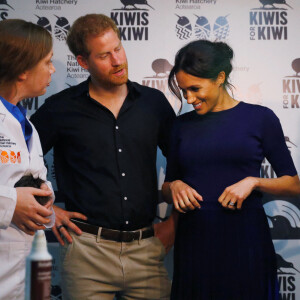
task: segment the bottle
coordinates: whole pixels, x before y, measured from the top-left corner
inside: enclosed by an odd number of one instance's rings
[[[51,294],[51,279],[52,261],[52,257],[49,253],[47,247],[47,243],[44,231],[39,229],[35,234],[30,254],[29,254],[26,259],[25,296],[25,300],[50,300]]]

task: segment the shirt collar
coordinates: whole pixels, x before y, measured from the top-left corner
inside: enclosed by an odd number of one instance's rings
[[[2,97],[0,95],[0,100],[1,100],[3,104],[9,112],[13,114],[14,111],[17,107],[20,110],[24,117],[26,116],[26,111],[27,113],[26,109],[24,109],[22,105],[19,103],[16,105],[14,105],[6,100]]]
[[[88,79],[79,84],[80,85],[75,86],[76,90],[72,93],[74,98],[75,97],[76,97],[84,95],[89,95],[89,88],[90,76]],[[127,94],[131,96],[132,95],[136,96],[140,94],[141,92],[139,85],[129,80],[128,80],[127,84],[129,93]],[[134,98],[136,97],[132,97],[130,98]]]

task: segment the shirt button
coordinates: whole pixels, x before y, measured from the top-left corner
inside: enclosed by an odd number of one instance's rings
[[[122,149],[118,149],[119,152],[122,152]]]
[[[129,221],[124,222],[127,224],[129,224]]]
[[[124,200],[127,200],[127,197],[125,195]]]
[[[115,129],[119,129],[119,127],[117,126],[115,126]]]
[[[125,173],[120,174],[124,177],[125,175]]]

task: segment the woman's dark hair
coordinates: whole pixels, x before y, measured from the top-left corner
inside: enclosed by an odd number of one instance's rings
[[[52,39],[51,35],[47,30],[40,26],[20,19],[8,19],[0,22],[0,85],[14,82],[22,73],[33,68],[38,64],[40,60],[47,56],[50,52],[52,48]]]
[[[230,46],[223,42],[213,42],[206,40],[197,40],[186,45],[178,51],[175,57],[175,63],[169,75],[168,82],[169,88],[173,94],[175,94],[182,102],[181,94],[176,82],[175,76],[179,71],[183,71],[186,73],[196,77],[216,80],[220,72],[224,70],[225,76],[224,87],[229,87],[230,90],[232,86],[228,81],[229,75],[232,70],[232,66],[231,61],[233,57],[233,51]]]

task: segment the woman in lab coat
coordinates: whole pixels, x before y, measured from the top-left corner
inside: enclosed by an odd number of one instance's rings
[[[47,30],[35,24],[21,20],[12,19],[0,21],[0,162],[0,299],[24,299],[25,259],[31,248],[34,231],[53,226],[55,217],[52,208],[52,201],[43,206],[36,201],[34,196],[48,196],[53,195],[51,184],[47,182],[39,189],[24,187],[13,188],[15,184],[23,175],[30,174],[45,180],[47,171],[44,165],[43,155],[38,135],[34,127],[26,117],[26,111],[22,108],[20,101],[26,98],[39,96],[45,93],[55,69],[51,60],[52,54],[52,39]]]

